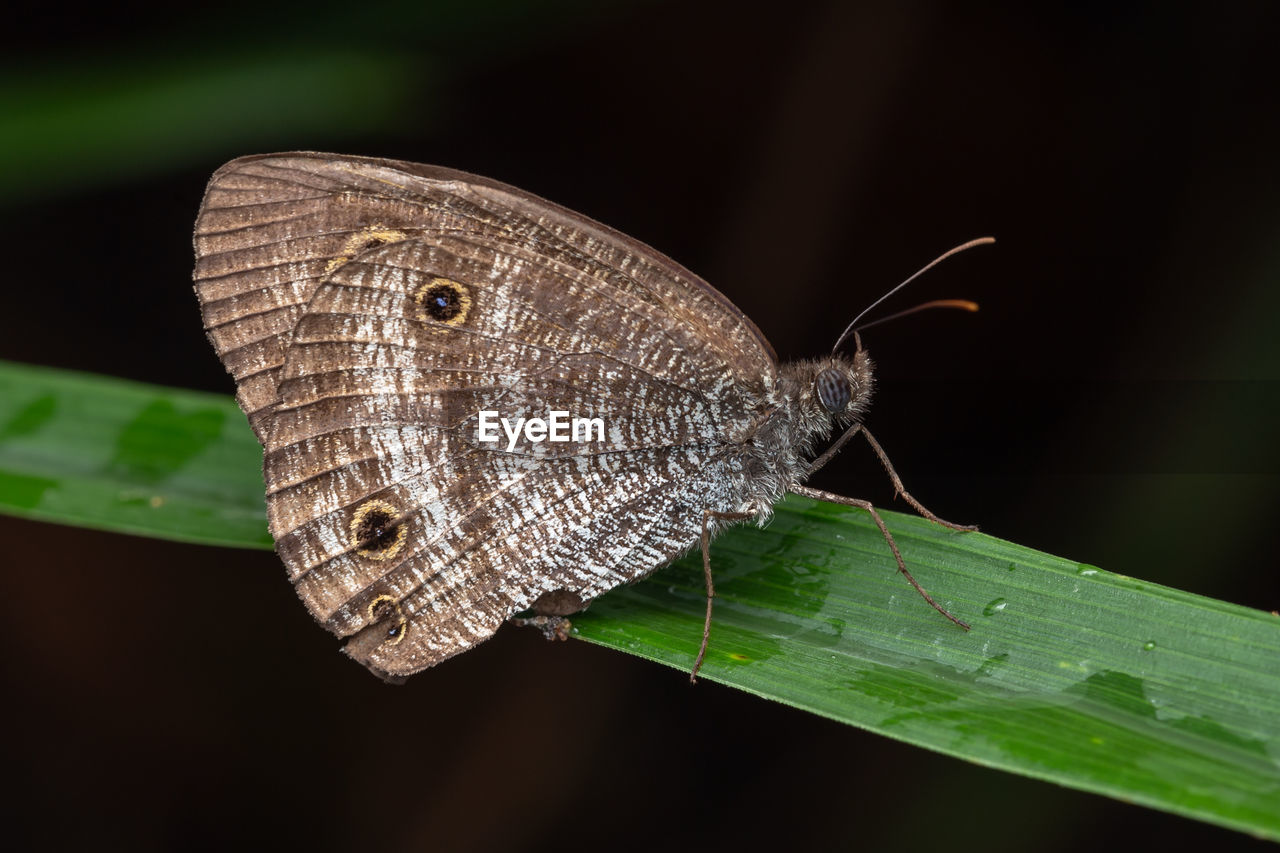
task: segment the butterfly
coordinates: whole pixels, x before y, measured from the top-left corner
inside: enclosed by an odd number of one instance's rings
[[[915,583],[874,506],[803,486],[805,479],[859,431],[872,444],[900,493],[923,515],[946,526],[910,496],[861,420],[872,394],[873,365],[858,338],[855,352],[782,365],[756,325],[712,286],[660,253],[588,218],[502,183],[448,169],[391,160],[304,152],[236,158],[210,179],[195,225],[195,286],[208,336],[237,385],[237,398],[264,449],[267,514],[271,534],[296,590],[317,621],[346,641],[343,651],[385,679],[403,679],[480,643],[516,614],[531,610],[552,629],[602,593],[645,576],[687,551],[701,546],[708,591],[707,619],[692,678],[707,651],[713,593],[708,543],[717,531],[739,521],[767,522],[774,504],[789,492],[865,508],[880,527],[903,573],[937,610],[962,626]],[[813,450],[837,428],[845,432],[816,460]]]

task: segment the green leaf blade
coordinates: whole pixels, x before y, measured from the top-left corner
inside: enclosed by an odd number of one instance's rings
[[[224,396],[162,388],[96,376],[0,362],[0,510],[31,518],[175,540],[243,547],[273,547],[266,529],[260,448],[236,402]]]
[[[711,551],[717,591],[710,649],[701,677],[891,737],[974,762],[1277,839],[1280,831],[1280,617],[1070,562],[979,533],[955,533],[913,516],[884,513],[912,573],[945,607],[973,625],[967,633],[935,613],[901,577],[879,532],[860,510],[790,497],[765,529],[742,525],[718,537]],[[157,537],[244,547],[267,547],[259,446],[231,398],[0,362],[0,512]],[[694,554],[634,585],[613,591],[574,619],[574,634],[583,639],[688,671],[701,638],[705,601],[700,558]]]
[[[1280,723],[1280,620],[1276,616],[1121,576],[1014,545],[979,533],[956,534],[912,516],[884,513],[914,575],[945,607],[974,626],[968,634],[936,615],[900,577],[879,533],[859,511],[788,497],[767,529],[743,528],[723,535],[711,548],[717,595],[710,650],[701,676],[900,740],[987,765],[1280,839],[1280,767],[1276,746]],[[579,637],[687,670],[696,654],[703,614],[700,559],[686,558],[647,582],[611,593],[574,620]],[[789,589],[775,581],[784,569],[796,579]]]

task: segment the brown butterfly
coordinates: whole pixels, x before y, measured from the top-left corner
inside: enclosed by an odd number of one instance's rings
[[[195,285],[209,337],[237,385],[238,400],[263,445],[269,527],[296,589],[316,619],[347,642],[344,651],[384,678],[406,677],[486,640],[511,616],[529,609],[554,621],[618,585],[638,580],[700,543],[708,588],[707,622],[694,673],[707,649],[712,593],[708,542],[722,526],[750,519],[763,523],[787,491],[865,508],[880,527],[903,573],[934,607],[960,625],[912,580],[890,535],[872,504],[806,488],[803,481],[860,430],[883,461],[899,493],[925,516],[947,526],[911,498],[860,420],[872,393],[872,363],[864,350],[782,365],[758,328],[713,287],[660,253],[583,216],[492,180],[433,166],[331,154],[291,153],[239,158],[218,169],[210,181],[195,227]],[[847,432],[821,457],[811,459],[813,446],[840,426]]]

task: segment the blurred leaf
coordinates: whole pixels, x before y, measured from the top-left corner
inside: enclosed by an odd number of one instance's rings
[[[482,4],[448,0],[371,0],[357,8],[331,0],[315,0],[300,17],[296,6],[246,5],[216,10],[213,20],[241,21],[242,37],[230,42],[192,26],[195,40],[180,36],[181,53],[161,38],[131,46],[114,44],[101,55],[43,56],[24,59],[0,75],[0,204],[115,184],[199,162],[206,166],[239,155],[277,150],[312,150],[378,135],[416,135],[437,116],[449,76],[521,50],[534,50],[624,12],[633,2],[592,3],[581,0],[511,0]],[[351,38],[355,24],[364,25],[365,38]]]
[[[327,46],[303,51],[276,51],[268,55],[220,56],[216,59],[150,60],[61,68],[32,79],[30,74],[0,81],[0,202],[126,180],[201,158],[279,142],[284,147],[305,146],[314,134],[328,138],[364,134],[389,125],[404,108],[424,113],[424,103],[413,103],[432,77],[425,65],[385,49],[362,51]]]
[[[884,513],[917,579],[974,628],[967,634],[938,617],[901,579],[876,528],[859,511],[789,497],[767,528],[737,527],[717,539],[712,552],[718,592],[711,646],[701,677],[973,762],[1280,839],[1280,618],[1066,561],[981,534],[955,534],[912,516]],[[259,447],[230,398],[0,363],[0,509],[19,515],[170,538],[270,548],[264,522]],[[691,556],[638,584],[613,591],[574,619],[576,636],[688,671],[700,640],[705,603],[699,558]]]

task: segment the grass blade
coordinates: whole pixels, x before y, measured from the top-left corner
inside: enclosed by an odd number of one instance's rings
[[[914,574],[948,609],[974,625],[966,634],[929,609],[899,576],[883,541],[865,513],[789,497],[767,529],[740,527],[721,536],[712,548],[718,595],[711,647],[702,676],[776,701],[972,761],[1280,840],[1280,617],[1109,573],[979,534],[957,534],[904,514],[884,513]],[[151,536],[245,547],[270,547],[264,517],[259,447],[231,398],[0,362],[0,512]],[[577,637],[687,670],[700,640],[704,602],[699,559],[687,557],[642,583],[611,592],[574,620]]]
[[[264,488],[261,472],[261,450],[237,404],[230,397],[144,385],[106,377],[0,362],[0,511],[37,519],[177,540],[244,547],[272,547],[266,528]]]
[[[990,766],[1280,839],[1280,671],[1280,619],[1268,614],[1102,571],[977,533],[955,534],[913,516],[883,513],[914,575],[944,606],[974,626],[968,634],[937,616],[898,575],[883,540],[865,513],[788,497],[767,529],[740,528],[723,535],[712,548],[717,594],[711,645],[701,676],[897,739]],[[700,559],[686,558],[645,583],[610,593],[573,621],[579,637],[687,670],[697,650],[705,604]]]

